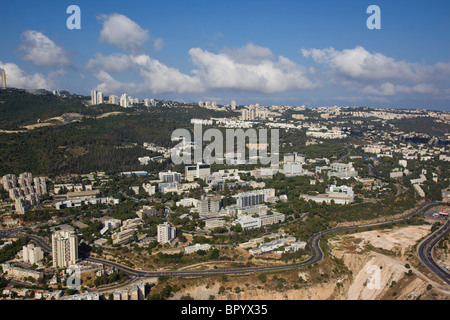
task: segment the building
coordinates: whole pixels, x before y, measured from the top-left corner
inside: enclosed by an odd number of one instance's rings
[[[158,190],[163,194],[169,193],[172,192],[178,192],[178,183],[176,182],[166,182],[162,183],[159,183],[158,186]]]
[[[6,73],[5,69],[2,69],[2,88],[5,89],[6,89]]]
[[[252,175],[257,179],[271,179],[273,178],[274,170],[275,169],[269,168],[257,168],[252,171]]]
[[[163,224],[158,225],[157,230],[157,242],[160,243],[171,243],[176,237],[176,228],[171,227],[168,222],[166,222]]]
[[[159,175],[159,179],[163,182],[170,182],[168,183],[175,182],[181,182],[182,178],[182,176],[181,174],[176,172],[171,172],[170,170],[167,172],[160,172]]]
[[[137,231],[138,231],[137,228],[127,228],[115,234],[114,233],[111,237],[113,245],[114,244],[123,244],[127,242],[132,239]]]
[[[95,90],[91,90],[91,105],[97,105],[98,103],[97,104],[98,92]]]
[[[126,94],[122,94],[121,98],[120,99],[120,106],[126,108],[128,108],[129,105],[128,100],[128,96]]]
[[[47,194],[47,189],[45,177],[36,177],[33,179],[34,183],[34,189],[38,196],[43,196],[41,195]]]
[[[152,206],[142,206],[144,207],[136,212],[136,213],[139,218],[143,220],[144,219],[148,217],[151,217],[156,216],[157,212],[156,208]]]
[[[304,173],[303,169],[303,165],[300,163],[284,163],[283,166],[283,173],[286,175],[300,175]]]
[[[60,300],[77,301],[96,301],[100,300],[100,294],[95,292],[85,292],[87,293],[82,293],[69,296],[65,296],[60,299]]]
[[[251,216],[245,215],[241,215],[234,223],[235,225],[240,224],[243,229],[250,229],[257,228],[261,227],[261,220],[257,218]]]
[[[114,95],[110,95],[108,101],[109,104],[119,105],[120,103],[120,99],[119,97]]]
[[[104,102],[104,97],[102,92],[98,92],[97,95],[97,99],[96,103],[97,102],[96,104],[103,104]]]
[[[22,255],[23,261],[32,265],[34,264],[42,261],[44,257],[44,253],[40,247],[36,247],[32,244],[28,244],[28,245],[23,247],[22,251]]]
[[[261,226],[271,225],[276,223],[283,222],[285,219],[285,215],[280,213],[274,212],[264,215],[261,215],[257,218],[259,218],[261,222],[260,223]]]
[[[142,186],[145,192],[147,192],[149,195],[150,196],[154,195],[156,191],[156,186],[152,186],[150,183],[146,184],[144,183]]]
[[[70,199],[62,201],[57,202],[56,201],[55,206],[57,210],[62,210],[66,208],[70,208],[81,207],[84,203],[85,205],[94,204],[110,204],[115,205],[119,203],[119,201],[120,200],[109,197],[102,197],[100,198],[86,198]]]
[[[108,231],[110,229],[115,229],[121,226],[121,220],[117,219],[109,218],[107,219],[102,221],[103,227],[103,228],[100,232],[101,236],[102,235]]]
[[[246,207],[253,206],[264,203],[270,201],[268,200],[275,197],[275,189],[261,189],[263,190],[258,190],[246,192],[241,193],[237,195],[237,206],[243,208],[241,207]]]
[[[137,284],[133,284],[128,290],[115,290],[113,293],[113,300],[144,300],[145,298],[145,283],[141,282]]]
[[[77,263],[78,257],[78,240],[76,235],[74,231],[70,231],[60,230],[52,234],[52,245],[53,263],[53,267],[58,268],[66,268]]]
[[[211,245],[207,244],[197,244],[190,246],[186,246],[184,249],[185,254],[190,254],[196,252],[200,250],[207,251],[211,249]]]
[[[305,164],[306,162],[306,156],[297,152],[295,152],[291,153],[285,154],[283,160],[284,164],[291,163],[291,164],[296,163]]]
[[[195,179],[201,179],[205,180],[208,175],[209,177],[211,170],[211,166],[206,164],[196,164],[198,165],[186,166],[185,169],[185,179],[189,181],[193,181]]]
[[[205,224],[204,230],[209,230],[211,229],[224,227],[225,223],[225,220],[223,219],[211,218],[213,219],[208,219],[204,220]]]
[[[1,266],[4,273],[8,273],[10,276],[20,280],[23,280],[30,277],[36,280],[43,278],[43,272],[41,272],[33,270],[25,269],[18,267],[13,266],[9,263],[5,263],[1,265]]]
[[[201,200],[197,203],[198,212],[205,215],[212,214],[216,214],[221,210],[222,206],[222,201],[220,195],[203,195]]]
[[[331,172],[328,172],[328,176],[329,178],[333,177],[337,177],[343,179],[348,179],[352,177],[357,177],[358,173],[354,168],[352,163],[345,164],[341,163],[332,163],[331,166]]]
[[[354,193],[351,187],[345,186],[338,186],[332,185],[327,189],[325,194],[320,194],[312,196],[308,195],[299,196],[307,201],[311,200],[315,202],[320,204],[324,202],[329,204],[333,201],[336,204],[351,204],[354,200]]]

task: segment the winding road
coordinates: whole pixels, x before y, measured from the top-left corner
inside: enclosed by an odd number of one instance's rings
[[[421,261],[426,267],[447,284],[450,284],[450,273],[446,270],[438,265],[435,261],[433,257],[433,250],[437,243],[443,238],[450,232],[450,219],[444,226],[435,232],[430,235],[423,241],[419,245],[417,250],[418,256]]]
[[[407,220],[416,215],[421,214],[430,208],[443,204],[440,202],[431,202],[423,204],[418,208],[409,214],[403,217],[383,222],[323,230],[313,235],[308,241],[312,254],[310,258],[305,261],[297,263],[274,266],[225,269],[162,271],[150,271],[136,270],[118,263],[88,256],[84,260],[102,264],[106,266],[114,267],[124,271],[129,277],[134,279],[143,278],[165,276],[187,277],[194,276],[229,275],[242,275],[262,272],[281,271],[298,268],[303,268],[321,261],[324,257],[324,253],[320,246],[320,240],[325,236],[336,233],[349,231],[353,231],[364,228],[374,227],[401,222]],[[39,236],[21,233],[17,229],[10,234],[10,237],[26,236],[33,240],[45,251],[51,253],[51,245],[43,238]],[[437,237],[430,237],[429,241],[424,241],[423,245],[428,251],[432,249],[437,242],[449,231],[449,222],[446,225],[446,232],[444,232]],[[428,266],[434,266],[431,271],[436,272],[439,267],[434,261],[431,255],[427,254],[422,261]],[[3,231],[0,235],[5,236],[7,232]],[[447,274],[446,282],[449,283]],[[423,249],[418,252],[425,252]],[[437,275],[441,278],[442,275]]]

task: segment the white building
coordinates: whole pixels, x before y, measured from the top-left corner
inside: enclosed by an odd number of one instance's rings
[[[95,90],[91,90],[91,105],[97,105],[97,96],[98,92]]]
[[[300,163],[284,163],[283,166],[283,173],[286,175],[299,175],[304,173],[303,169],[303,165]]]
[[[128,98],[127,94],[122,94],[121,98],[120,99],[120,106],[126,108],[128,108],[129,104],[128,102]]]
[[[175,182],[181,182],[182,178],[181,174],[176,172],[171,172],[170,170],[167,172],[160,172],[159,175],[159,179],[163,182],[170,182],[168,183]]]
[[[190,254],[196,252],[200,250],[207,251],[211,249],[211,245],[207,244],[196,244],[194,245],[185,247],[184,250],[185,254]]]
[[[166,222],[163,224],[158,225],[157,230],[157,242],[160,243],[171,243],[176,237],[176,228],[171,227],[168,222]]]
[[[114,95],[110,95],[109,98],[108,103],[110,104],[119,105],[120,103],[120,99],[119,97]]]
[[[77,237],[74,231],[59,230],[52,234],[52,245],[53,263],[53,267],[58,268],[66,268],[77,263],[78,257],[78,241]]]
[[[206,179],[207,176],[210,175],[211,170],[211,166],[206,164],[196,164],[198,165],[186,166],[185,169],[185,179],[189,181],[192,181],[197,178],[198,179]]]
[[[97,99],[96,103],[97,102],[96,104],[103,104],[104,100],[104,97],[102,92],[98,92],[97,95]]]
[[[144,183],[142,186],[145,191],[146,192],[151,196],[155,194],[156,190],[156,186],[152,186],[150,183],[146,184]]]
[[[275,189],[263,189],[261,190],[257,190],[246,192],[241,193],[237,195],[237,206],[240,207],[244,207],[253,206],[264,203],[270,201],[268,200],[275,197]]]
[[[44,254],[41,248],[40,247],[36,247],[32,244],[28,244],[27,246],[23,246],[22,253],[22,257],[24,262],[29,263],[32,265],[43,260],[44,256]]]

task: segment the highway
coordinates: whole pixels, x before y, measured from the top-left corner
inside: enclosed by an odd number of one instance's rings
[[[420,243],[417,250],[418,256],[421,261],[426,267],[447,284],[450,284],[450,273],[446,270],[438,265],[435,261],[433,257],[433,249],[440,240],[447,235],[450,231],[450,219],[444,226],[432,234],[428,236],[425,240]]]
[[[308,242],[311,252],[311,257],[305,261],[297,263],[274,266],[258,267],[223,269],[193,270],[175,271],[150,271],[136,270],[118,263],[92,257],[85,257],[85,260],[102,264],[106,266],[115,267],[124,271],[129,277],[137,278],[158,277],[164,275],[182,277],[200,276],[223,275],[240,275],[265,272],[281,271],[298,268],[303,268],[321,261],[324,257],[324,253],[320,246],[320,240],[325,236],[335,233],[358,230],[364,228],[381,226],[388,224],[392,224],[407,220],[416,215],[421,214],[432,207],[441,205],[441,202],[432,202],[422,204],[421,206],[409,214],[403,217],[384,222],[345,227],[324,230],[312,235]],[[51,245],[43,238],[38,236],[26,234],[18,234],[17,230],[12,233],[16,236],[26,236],[33,240],[45,251],[51,253]],[[432,258],[427,260],[430,265],[433,261]],[[434,238],[434,245],[439,241]]]

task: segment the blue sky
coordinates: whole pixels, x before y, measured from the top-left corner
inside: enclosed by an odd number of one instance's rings
[[[141,98],[172,99],[182,101],[214,100],[224,105],[235,99],[240,104],[330,106],[369,106],[411,108],[427,108],[450,111],[450,2],[441,0],[421,1],[350,0],[234,1],[174,1],[38,1],[2,1],[0,12],[1,44],[0,67],[6,68],[9,86],[34,88],[63,89],[87,95],[94,87],[108,94],[120,95],[124,93]],[[66,28],[67,7],[74,4],[81,8],[81,30],[70,30]],[[381,30],[370,30],[366,27],[367,7],[374,4],[381,8]]]

